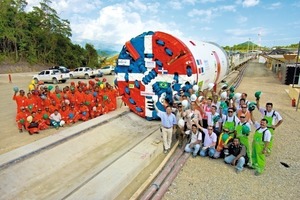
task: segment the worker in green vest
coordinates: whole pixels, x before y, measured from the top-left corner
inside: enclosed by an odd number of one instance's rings
[[[228,114],[226,115],[222,114],[223,127],[227,127],[229,130],[229,135],[234,138],[235,136],[235,130],[237,125],[240,121],[238,117],[235,115],[234,110],[231,106],[229,109],[228,107]]]
[[[277,128],[282,124],[283,120],[281,116],[278,111],[273,110],[273,104],[270,102],[266,103],[266,108],[260,108],[259,105],[259,99],[258,97],[256,101],[257,103],[257,107],[262,115],[262,117],[268,121],[267,128],[268,126],[268,129],[271,133],[272,137],[270,143],[268,147],[268,154],[270,154],[273,146],[273,142],[274,138],[275,130]]]
[[[271,137],[271,132],[269,131],[267,127],[268,122],[265,118],[261,119],[260,123],[254,120],[253,114],[251,111],[251,118],[253,122],[256,129],[256,130],[254,134],[252,145],[252,166],[255,170],[255,174],[256,176],[260,175],[264,171],[266,163],[266,156],[269,144],[272,136]]]
[[[251,127],[250,123],[246,121],[246,117],[245,114],[242,113],[240,117],[240,121],[236,127],[235,132],[236,130],[236,137],[239,138],[241,144],[242,144],[246,147],[246,151],[249,158],[248,163],[248,165],[250,165],[252,164],[250,143],[249,142],[249,138],[248,138],[251,131]]]

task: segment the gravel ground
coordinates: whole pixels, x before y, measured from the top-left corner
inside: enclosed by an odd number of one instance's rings
[[[300,145],[296,143],[300,138],[299,133],[300,115],[300,111],[296,112],[291,106],[291,101],[284,89],[288,89],[288,85],[282,85],[272,72],[263,65],[254,61],[249,63],[242,82],[235,92],[247,92],[249,100],[255,100],[254,95],[255,91],[260,90],[263,92],[261,99],[261,104],[263,107],[267,101],[273,102],[275,110],[279,112],[283,118],[283,122],[277,130],[276,128],[274,145],[272,155],[267,158],[266,171],[260,176],[254,176],[254,170],[246,168],[242,173],[236,174],[233,166],[225,165],[222,159],[217,160],[197,157],[193,158],[190,157],[165,195],[163,200],[190,199],[284,199],[300,199],[300,192],[298,184],[300,179]],[[256,119],[260,119],[260,115],[256,109],[255,112]],[[290,167],[288,168],[284,167],[280,162],[286,162]],[[249,138],[252,143],[253,132]]]

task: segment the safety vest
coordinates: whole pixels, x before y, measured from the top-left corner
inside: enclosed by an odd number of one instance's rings
[[[237,136],[236,134],[237,137],[242,136],[243,136],[242,131],[243,126],[244,126],[248,123],[246,122],[243,123],[239,122],[238,125],[237,124],[235,131],[236,129]]]
[[[273,111],[272,116],[267,116],[267,112],[265,109],[264,114],[264,119],[268,120],[268,124],[266,125],[270,126],[274,125],[272,124],[273,122],[273,118],[277,116],[276,115],[275,111]]]
[[[267,125],[268,129],[271,133],[272,135],[274,133],[274,129],[272,128],[273,122],[273,117],[276,117],[275,111],[273,111],[272,116],[267,116],[267,112],[265,109],[264,114],[264,120],[265,118],[268,122]]]
[[[257,131],[261,129],[261,127],[260,127],[257,129],[256,130],[254,134],[254,137],[253,142],[256,144],[262,144],[260,145],[264,144],[264,140],[265,132],[269,129],[266,129],[261,133]]]
[[[219,152],[223,149],[224,145],[226,145],[233,137],[229,135],[228,139],[224,142],[223,143],[222,137],[224,133],[221,133],[219,137],[218,146],[217,144],[217,149],[215,149]]]
[[[228,115],[226,115],[226,117],[225,121],[224,126],[228,128],[230,132],[234,131],[235,129],[236,124],[235,117],[234,115],[233,117],[233,121],[232,122],[228,122]]]

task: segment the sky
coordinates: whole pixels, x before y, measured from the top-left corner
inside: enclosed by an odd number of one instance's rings
[[[153,31],[160,31],[168,33],[180,39],[187,39],[197,41],[205,41],[214,42],[222,46],[231,46],[245,42],[250,41],[258,45],[267,47],[280,46],[299,43],[300,39],[300,0],[286,0],[282,1],[270,0],[173,0],[169,1],[163,0],[52,0],[50,6],[56,10],[60,18],[69,20],[72,31],[71,42],[85,46],[85,43],[91,43],[97,49],[107,49],[120,51],[125,42],[139,35],[144,32]],[[34,5],[38,7],[40,0],[27,0],[27,10],[30,11]]]

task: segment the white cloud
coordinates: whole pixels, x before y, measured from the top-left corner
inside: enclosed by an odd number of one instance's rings
[[[217,16],[221,16],[222,14],[222,12],[235,12],[236,10],[234,5],[230,5],[226,6],[221,6],[213,8],[207,9],[192,9],[188,14],[188,16],[192,18],[197,17],[202,17],[198,19],[200,20],[200,21],[209,23],[214,18]]]
[[[182,5],[181,2],[177,1],[171,1],[168,3],[172,9],[178,10],[182,9]]]
[[[229,6],[223,6],[217,7],[217,10],[222,11],[230,11],[235,12],[236,10],[236,6],[232,5],[227,5]]]
[[[259,4],[259,0],[246,0],[242,1],[242,3],[243,7],[251,7],[255,6]]]
[[[245,29],[247,28],[239,29],[241,28],[232,29],[228,29],[224,31],[230,35],[238,37],[247,37],[249,38],[254,37],[258,37],[258,34],[260,34],[260,36],[266,35],[268,31],[265,29],[261,27],[252,27],[254,28]]]
[[[213,17],[213,13],[211,9],[203,10],[192,9],[188,14],[188,16],[192,18],[197,17],[201,17],[200,20],[200,21],[205,22],[210,22]]]
[[[91,41],[95,41],[95,43],[110,43],[118,47],[119,47],[125,44],[125,42],[138,35],[144,32],[149,31],[165,31],[171,34],[174,33],[177,35],[182,33],[176,29],[176,24],[169,23],[169,24],[158,22],[160,21],[149,19],[143,19],[137,12],[133,12],[129,6],[118,4],[112,6],[108,6],[100,10],[97,19],[85,19],[77,23],[72,25],[72,29],[74,34],[74,40],[78,42],[87,40]]]
[[[271,10],[278,9],[281,7],[281,3],[279,2],[271,4],[269,7],[266,8]]]

